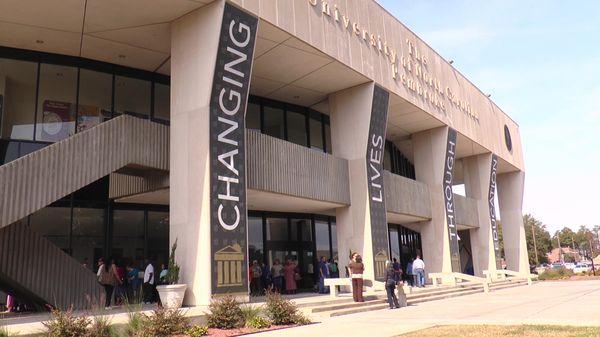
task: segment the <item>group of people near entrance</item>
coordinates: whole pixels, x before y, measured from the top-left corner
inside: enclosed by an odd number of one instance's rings
[[[127,301],[131,302],[141,300],[146,304],[155,303],[159,301],[156,285],[165,284],[168,272],[165,264],[161,264],[161,269],[159,273],[155,273],[155,267],[151,260],[146,259],[144,265],[139,268],[132,264],[124,264],[114,259],[107,260],[100,258],[97,263],[98,268],[96,273],[98,282],[102,285],[105,291],[105,309],[111,308],[111,304],[122,305]]]

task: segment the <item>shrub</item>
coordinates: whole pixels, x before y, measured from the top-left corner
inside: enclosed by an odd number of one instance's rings
[[[0,337],[15,337],[19,335],[16,333],[12,333],[8,331],[6,327],[0,326]],[[0,319],[2,318],[1,316]]]
[[[544,280],[556,280],[565,279],[569,278],[575,274],[570,270],[565,268],[560,268],[558,269],[548,269],[539,275],[539,280],[543,281]]]
[[[244,322],[248,323],[247,322],[261,315],[262,311],[262,309],[260,306],[244,305],[241,308],[243,314]]]
[[[279,293],[270,291],[267,294],[266,311],[273,324],[278,325],[298,324],[302,325],[310,323],[310,320],[300,313],[295,304],[291,301],[282,297]]]
[[[180,268],[180,266],[176,263],[175,259],[175,255],[177,247],[177,238],[172,246],[171,251],[171,252],[169,256],[167,274],[167,283],[170,284],[177,284],[179,280]]]
[[[231,329],[240,327],[244,325],[244,315],[239,302],[232,296],[228,295],[223,297],[215,298],[212,300],[209,307],[210,311],[208,315],[208,326],[214,328]]]
[[[115,327],[111,325],[110,319],[105,316],[95,316],[93,321],[91,325],[88,330],[88,335],[86,336],[93,337],[116,337],[117,333]]]
[[[48,337],[85,337],[87,333],[87,327],[91,322],[89,318],[85,317],[78,317],[74,316],[72,310],[69,310],[64,312],[57,309],[52,310],[52,319],[42,323],[46,329],[46,332],[42,335]]]
[[[269,320],[261,316],[255,316],[245,321],[245,326],[251,328],[260,329],[267,328],[271,326],[271,324]]]
[[[133,302],[126,298],[125,307],[127,311],[128,316],[128,320],[124,328],[124,333],[125,337],[134,337],[139,335],[142,325],[144,317],[141,313],[142,309],[142,301],[133,301]]]
[[[182,334],[189,328],[187,320],[182,312],[176,309],[165,309],[162,308],[155,310],[153,315],[142,315],[141,325],[138,330],[133,336],[138,337],[168,337],[172,335]]]
[[[195,325],[188,329],[185,333],[191,337],[199,337],[208,334],[208,327],[204,326]]]

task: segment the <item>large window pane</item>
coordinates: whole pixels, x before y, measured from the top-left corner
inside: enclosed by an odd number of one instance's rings
[[[325,123],[324,127],[325,129],[325,136],[326,148],[326,152],[330,154],[332,153],[331,134],[330,125],[329,123]]]
[[[267,218],[267,240],[280,241],[288,241],[288,223],[286,218]]]
[[[264,133],[277,138],[284,139],[284,113],[283,109],[279,108],[269,107],[271,106],[264,106]]]
[[[400,244],[399,240],[398,231],[396,228],[389,228],[389,239],[391,251],[391,257],[394,258],[398,259],[400,262]]]
[[[3,109],[0,109],[0,134],[2,138],[6,138],[32,140],[33,136],[36,90],[37,68],[37,63],[5,59],[0,59],[0,93]]]
[[[259,105],[255,103],[249,102],[247,107],[246,118],[246,128],[248,129],[252,129],[260,131],[261,130],[260,113],[260,105]]]
[[[323,150],[323,134],[321,118],[321,114],[315,111],[311,111],[311,117],[309,121],[310,125],[310,144],[311,148]]]
[[[112,107],[112,75],[110,74],[93,71],[85,69],[80,69],[80,76],[77,125],[77,133],[90,128],[110,118]]]
[[[335,222],[331,222],[331,229],[332,247],[332,251],[333,259],[337,261],[339,259],[338,254],[337,232],[337,227]]]
[[[308,145],[307,141],[306,118],[305,114],[303,113],[291,110],[287,110],[287,133],[288,141],[304,146]]]
[[[136,261],[142,261],[144,257],[144,211],[138,210],[115,210],[113,214],[112,244],[111,251],[111,255],[116,258],[123,258],[127,261],[131,262]]]
[[[105,218],[105,210],[94,208],[73,208],[72,244],[73,258],[79,261],[83,261],[88,258],[88,261],[94,261],[94,265],[98,258],[104,256]]]
[[[154,117],[158,119],[165,120],[170,120],[170,87],[167,85],[159,83],[154,83]]]
[[[330,259],[329,230],[329,224],[325,221],[316,220],[315,223],[316,247],[317,251],[317,258],[319,259],[324,256],[325,258]]]
[[[392,159],[390,146],[385,146],[384,155],[384,159],[383,163],[384,165],[384,169],[389,171],[395,173],[392,168]]]
[[[74,133],[75,119],[75,110],[77,83],[77,68],[48,64],[42,64],[40,70],[39,83],[38,106],[36,132],[36,140],[55,142],[66,138]]]
[[[69,238],[71,223],[71,209],[68,207],[46,207],[36,212],[30,216],[30,228],[42,236],[67,253],[69,253]]]
[[[249,260],[251,261],[256,260],[262,262],[264,257],[263,236],[262,217],[248,217],[248,238]]]
[[[143,116],[149,116],[150,112],[151,96],[151,83],[147,81],[128,77],[116,76],[115,79],[115,112],[119,114],[125,113]]]
[[[2,140],[0,138],[0,165],[5,164],[19,158],[19,142]]]
[[[168,263],[168,257],[170,249],[169,242],[169,212],[151,211],[148,212],[147,246],[148,256],[159,263]]]

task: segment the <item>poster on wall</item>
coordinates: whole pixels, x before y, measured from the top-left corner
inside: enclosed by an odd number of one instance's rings
[[[73,127],[73,103],[49,100],[44,100],[42,113],[41,140],[46,141],[58,141],[66,138],[71,135]]]
[[[383,162],[385,147],[385,139],[387,118],[389,99],[389,92],[375,84],[373,95],[372,107],[367,148],[366,159],[369,199],[370,218],[373,250],[375,280],[380,281],[385,281],[385,263],[389,258],[389,239],[385,201],[383,178]]]
[[[498,164],[498,155],[492,154],[491,166],[489,183],[488,204],[490,217],[491,231],[492,235],[497,269],[502,269],[501,256],[499,237],[497,224],[495,204],[496,186],[496,180]]]
[[[77,120],[77,132],[81,132],[91,128],[105,121],[109,120],[111,116],[111,112],[109,110],[101,109],[97,106],[85,105],[79,105],[78,109]]]
[[[248,259],[247,236],[246,179],[245,152],[245,116],[248,97],[252,62],[258,22],[257,18],[226,2],[224,9],[210,103],[210,152],[211,254],[212,259],[211,282],[212,294],[248,294]]]
[[[444,201],[444,206],[450,246],[451,264],[453,272],[461,272],[460,252],[459,247],[457,226],[456,222],[455,209],[452,186],[453,186],[453,170],[455,162],[455,158],[457,134],[456,130],[449,128],[447,138],[447,144],[444,165],[443,185]]]

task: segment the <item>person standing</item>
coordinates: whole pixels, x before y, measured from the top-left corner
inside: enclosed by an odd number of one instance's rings
[[[327,265],[327,262],[324,256],[322,256],[319,263],[319,292],[320,294],[324,294],[327,292],[324,284],[324,280],[329,277],[329,269]]]
[[[362,293],[363,289],[363,279],[364,265],[362,262],[362,258],[359,254],[355,253],[352,256],[352,262],[348,265],[351,274],[352,282],[353,298],[355,302],[364,302]]]
[[[146,267],[144,273],[144,277],[142,289],[143,293],[144,301],[145,304],[149,304],[154,302],[155,282],[155,274],[154,267],[150,260],[146,260]]]
[[[393,260],[392,267],[395,273],[395,278],[397,283],[399,283],[401,280],[402,282],[402,271],[401,267],[396,258],[393,258]]]
[[[159,283],[160,285],[164,285],[168,284],[167,275],[168,277],[168,271],[167,267],[164,263],[162,264],[161,265],[161,270],[159,276]]]
[[[261,282],[262,270],[257,260],[253,260],[251,268],[252,275],[250,287],[251,289],[251,295],[257,296],[260,295],[261,289]]]
[[[283,267],[281,264],[279,259],[275,259],[272,267],[271,268],[271,273],[273,281],[274,290],[280,293],[282,292],[284,276]]]
[[[261,293],[266,292],[267,289],[271,289],[272,285],[272,277],[269,266],[263,262],[262,264],[261,262],[261,274],[262,272],[261,279]]]
[[[400,307],[398,300],[395,293],[396,287],[398,283],[397,278],[397,273],[393,266],[393,264],[388,260],[386,263],[385,281],[385,285],[389,307],[391,309],[395,309]]]
[[[105,309],[110,309],[114,288],[117,283],[116,267],[111,266],[106,264],[101,257],[98,261],[98,268],[97,275],[99,283],[104,287],[105,293]]]
[[[296,274],[296,266],[288,259],[284,268],[285,288],[286,293],[289,294],[295,293],[297,289]]]
[[[413,262],[413,275],[414,273],[416,279],[417,287],[425,287],[425,283],[424,274],[425,266],[424,262],[420,257],[418,254]]]
[[[413,263],[414,259],[412,258],[411,258],[407,265],[406,270],[408,281],[411,287],[415,286],[416,283],[414,278],[413,269]]]

